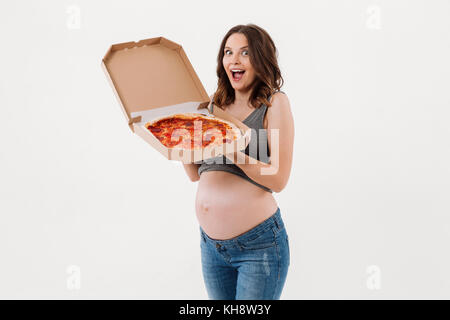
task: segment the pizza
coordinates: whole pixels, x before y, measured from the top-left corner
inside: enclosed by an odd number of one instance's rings
[[[186,150],[201,149],[210,146],[217,146],[229,143],[240,138],[242,135],[240,130],[237,126],[230,122],[220,118],[208,116],[198,113],[180,113],[167,116],[160,117],[146,123],[145,126],[165,147],[173,149],[182,149]]]

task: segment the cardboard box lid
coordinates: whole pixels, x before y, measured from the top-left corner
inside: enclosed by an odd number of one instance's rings
[[[102,60],[102,66],[110,81],[130,127],[134,131],[132,124],[140,120],[131,118],[131,113],[188,102],[198,102],[204,106],[209,103],[209,97],[183,49],[182,46],[163,37],[156,37],[133,42],[129,42],[111,45],[109,49]]]

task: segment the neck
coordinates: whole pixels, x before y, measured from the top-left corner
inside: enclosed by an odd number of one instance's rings
[[[243,91],[235,90],[235,99],[234,103],[240,105],[248,105],[251,92],[251,90],[248,90],[244,92]]]

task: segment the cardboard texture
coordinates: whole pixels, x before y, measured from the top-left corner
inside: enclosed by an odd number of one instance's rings
[[[210,103],[210,99],[184,51],[182,46],[163,37],[157,37],[133,42],[128,42],[111,45],[101,62],[101,66],[125,116],[129,128],[168,159],[189,163],[245,149],[251,139],[251,129],[230,114],[218,107],[213,108],[212,112],[207,108]],[[200,150],[180,150],[168,148],[161,143],[144,125],[149,121],[158,117],[178,113],[185,113],[192,112],[220,118],[234,123],[241,131],[243,135],[240,139],[215,147],[208,146]]]

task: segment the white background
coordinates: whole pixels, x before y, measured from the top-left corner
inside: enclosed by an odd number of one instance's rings
[[[76,299],[80,298],[207,299],[201,272],[198,224],[194,204],[197,183],[190,182],[180,162],[170,162],[131,132],[101,68],[100,61],[111,44],[162,36],[182,45],[209,95],[216,89],[216,60],[222,36],[236,24],[255,23],[269,32],[278,47],[280,68],[287,84],[281,89],[289,96],[296,127],[293,169],[287,187],[276,196],[290,238],[291,264],[281,299],[345,299],[450,298],[450,219],[449,215],[450,175],[450,1],[375,0],[241,1],[4,1],[0,6],[0,114],[0,298]]]

